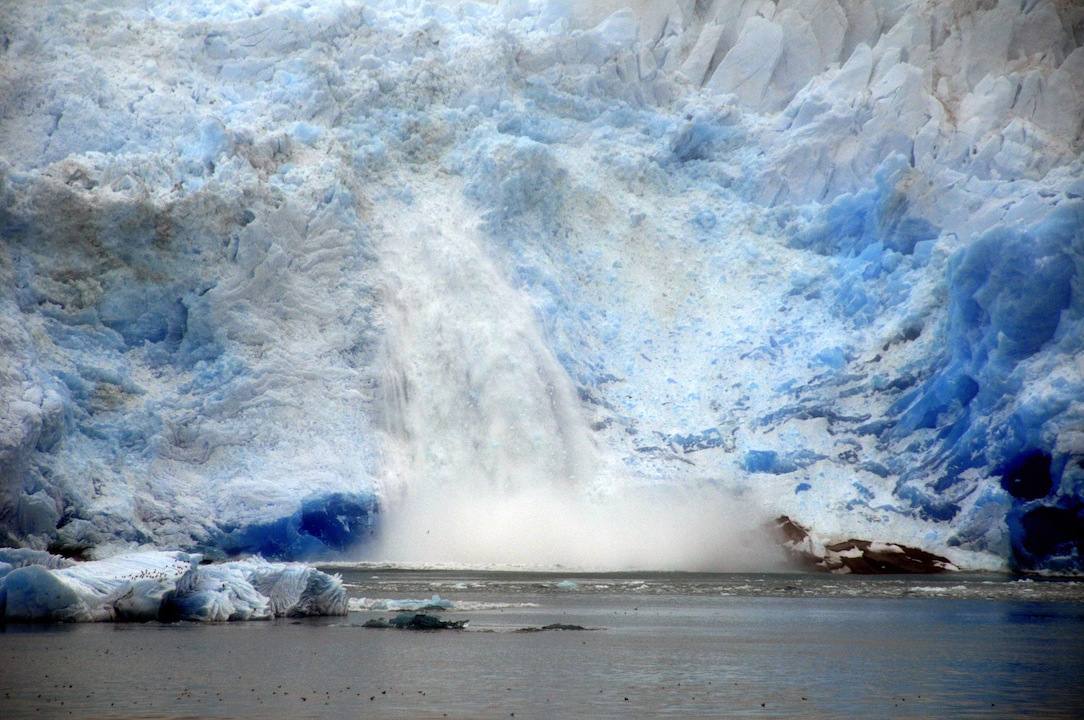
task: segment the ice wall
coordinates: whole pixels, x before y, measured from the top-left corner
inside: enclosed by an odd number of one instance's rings
[[[741,0],[650,2],[239,2],[12,4],[1,9],[3,68],[0,72],[0,518],[11,542],[77,553],[151,544],[286,557],[344,552],[435,495],[494,498],[555,488],[523,531],[621,497],[662,516],[706,487],[729,512],[759,520],[786,514],[816,529],[939,549],[963,567],[1079,568],[1084,552],[1084,329],[1083,8],[1069,1]],[[588,505],[562,513],[554,497]],[[734,539],[705,531],[705,545]],[[665,521],[649,543],[666,544]]]

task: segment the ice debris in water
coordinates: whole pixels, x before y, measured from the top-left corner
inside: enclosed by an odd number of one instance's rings
[[[174,551],[155,551],[124,554],[102,560],[74,563],[43,553],[31,557],[11,550],[0,550],[0,564],[12,566],[12,559],[22,563],[0,576],[0,616],[6,621],[48,622],[141,621],[153,620],[214,622],[267,619],[282,616],[345,615],[347,610],[346,593],[340,578],[299,563],[272,563],[256,558],[202,566],[200,555]]]
[[[566,579],[556,583],[555,587],[561,590],[576,590],[579,584],[574,581]]]
[[[438,611],[442,610],[475,611],[514,608],[537,607],[537,603],[525,602],[482,601],[464,600],[452,600],[435,594],[428,600],[415,599],[353,598],[348,599],[348,606],[350,611],[354,612],[375,611]]]
[[[350,611],[412,611],[442,609],[451,609],[456,607],[456,603],[435,593],[430,599],[390,599],[368,598],[350,598],[348,602]]]

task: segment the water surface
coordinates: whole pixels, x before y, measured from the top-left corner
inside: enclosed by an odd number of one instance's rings
[[[515,718],[592,717],[1031,717],[1068,718],[1084,716],[1084,584],[1062,582],[1021,582],[997,576],[959,575],[909,578],[788,575],[510,573],[354,568],[341,571],[357,607],[376,600],[442,596],[459,604],[445,615],[471,621],[468,631],[422,633],[361,628],[363,621],[388,612],[352,612],[348,617],[216,625],[111,624],[7,628],[0,635],[0,713],[3,717],[228,717]],[[516,629],[558,622],[599,629],[581,632],[516,633]]]

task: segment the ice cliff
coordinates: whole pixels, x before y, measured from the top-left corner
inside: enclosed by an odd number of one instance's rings
[[[783,514],[821,531],[936,549],[963,567],[1081,570],[1084,561],[1084,7],[1070,0],[755,0],[416,2],[278,0],[5,3],[0,9],[0,522],[10,544],[97,556],[143,545],[285,558],[337,553],[367,542],[421,491],[516,491],[551,483],[603,498],[652,487],[664,513],[668,489],[713,486],[767,518]]]

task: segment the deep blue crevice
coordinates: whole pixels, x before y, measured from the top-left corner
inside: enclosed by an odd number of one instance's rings
[[[750,473],[787,474],[806,467],[826,458],[826,456],[804,449],[780,454],[772,450],[749,450],[742,459],[742,466],[744,470]]]
[[[1031,503],[1019,505],[1010,512],[1008,518],[1014,563],[1019,570],[1045,569],[1055,571],[1079,569],[1084,558],[1084,503],[1077,498],[1068,498],[1055,505]]]
[[[1001,470],[1001,487],[1015,498],[1022,500],[1033,500],[1046,497],[1054,486],[1051,470],[1052,458],[1050,454],[1040,449],[1029,449],[1011,458]]]
[[[895,189],[907,170],[906,164],[900,156],[893,156],[885,161],[875,174],[875,188],[851,194],[844,194],[835,199],[819,219],[795,235],[791,240],[792,246],[808,249],[822,255],[853,258],[862,257],[879,263],[886,251],[908,256],[914,254],[918,244],[936,239],[941,230],[925,219],[911,214],[906,194]]]
[[[334,493],[304,501],[299,509],[291,515],[267,522],[237,527],[223,527],[211,543],[227,555],[258,554],[268,559],[285,560],[313,559],[342,553],[362,544],[375,534],[379,509],[375,497],[365,494]]]

